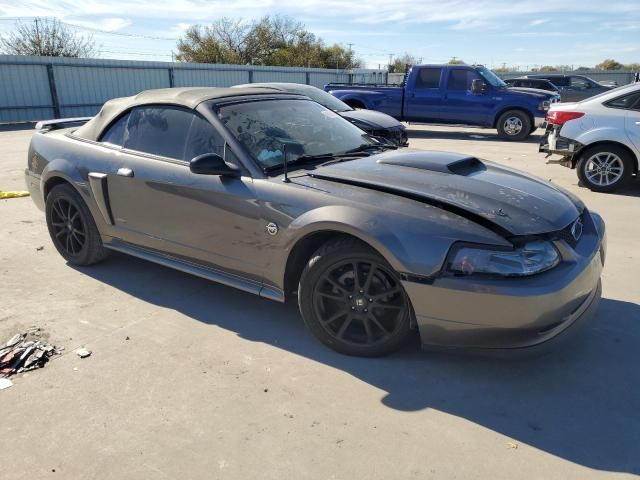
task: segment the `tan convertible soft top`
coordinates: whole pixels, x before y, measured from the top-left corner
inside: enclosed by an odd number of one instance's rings
[[[135,106],[153,104],[165,104],[182,106],[187,108],[194,109],[202,102],[215,99],[229,97],[235,97],[247,95],[273,95],[273,91],[269,92],[262,88],[235,88],[194,87],[190,88],[169,88],[144,91],[134,96],[117,98],[107,101],[103,106],[99,113],[88,122],[74,132],[75,136],[95,141],[106,126],[124,111]],[[287,92],[278,92],[279,96]]]

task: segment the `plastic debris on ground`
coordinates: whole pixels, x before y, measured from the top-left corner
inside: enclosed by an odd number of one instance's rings
[[[15,198],[30,196],[28,191],[1,191],[0,189],[0,199],[4,199]]]
[[[92,353],[92,352],[83,347],[76,349],[75,352],[80,358],[84,358],[89,357]]]
[[[5,342],[0,344],[0,379],[6,378],[17,373],[25,372],[44,367],[51,357],[61,353],[62,348],[56,347],[39,338],[41,334],[41,329],[34,327],[23,333],[18,333]]]

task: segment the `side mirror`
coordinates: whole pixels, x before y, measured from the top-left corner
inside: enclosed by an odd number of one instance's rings
[[[241,175],[239,170],[226,163],[220,155],[213,153],[206,153],[193,158],[190,162],[189,166],[192,173],[206,175],[215,175],[231,177],[238,177]]]
[[[486,84],[480,79],[473,79],[472,82],[471,88],[471,92],[475,94],[479,94],[484,93],[484,92],[486,88]]]

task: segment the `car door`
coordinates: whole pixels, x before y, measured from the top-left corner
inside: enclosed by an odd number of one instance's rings
[[[135,107],[128,116],[123,149],[119,151],[108,178],[108,196],[116,230],[125,241],[218,267],[230,272],[246,274],[257,279],[261,277],[261,263],[253,261],[256,237],[264,232],[264,227],[251,178],[193,174],[189,168],[189,159],[204,153],[217,153],[232,162],[231,154],[222,137],[206,119],[191,110],[169,106]],[[109,141],[109,130],[105,138]]]
[[[409,121],[424,122],[439,122],[441,116],[442,94],[440,87],[442,71],[442,67],[421,67],[412,78],[413,84],[408,86],[407,91],[405,116]]]
[[[476,71],[466,68],[450,68],[448,74],[445,84],[444,102],[442,118],[447,123],[481,125],[485,125],[489,123],[489,119],[496,104],[491,86],[487,85],[485,91],[480,93],[473,93],[471,90],[473,80],[478,79],[484,81]]]

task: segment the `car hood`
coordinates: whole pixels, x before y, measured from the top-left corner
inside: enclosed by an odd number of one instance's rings
[[[391,128],[398,127],[402,125],[398,120],[384,113],[370,110],[351,110],[338,113],[344,118],[358,122],[363,122],[374,127],[383,128]]]
[[[547,233],[561,230],[577,218],[585,206],[576,198],[546,181],[529,176],[515,170],[469,156],[445,152],[408,150],[403,149],[354,160],[322,166],[309,173],[312,177],[390,193],[431,204],[473,220],[505,236],[515,236]]]
[[[547,90],[531,88],[521,87],[508,87],[508,91],[515,92],[529,96],[542,99],[546,99],[559,94],[556,92],[552,92]]]

